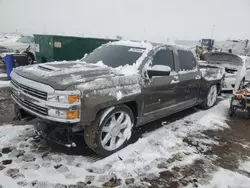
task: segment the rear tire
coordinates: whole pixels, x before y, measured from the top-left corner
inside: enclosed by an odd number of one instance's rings
[[[94,121],[90,125],[85,128],[84,133],[84,138],[87,145],[91,149],[101,156],[105,157],[110,155],[123,148],[128,142],[132,134],[134,125],[134,115],[132,111],[128,106],[124,105],[117,105],[119,106],[112,107],[104,110],[99,113]]]
[[[215,85],[214,85],[210,86],[210,87],[206,98],[200,106],[202,107],[200,108],[207,109],[208,109],[214,106],[217,100],[218,93],[217,88],[217,86]]]

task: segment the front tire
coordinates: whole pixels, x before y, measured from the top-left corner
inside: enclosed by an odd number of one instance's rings
[[[108,156],[123,148],[129,141],[133,131],[134,123],[134,116],[132,110],[128,106],[124,105],[119,105],[114,107],[109,108],[99,113],[97,117],[93,123],[85,128],[84,135],[85,141],[89,148],[96,152],[98,154],[104,157]]]
[[[32,53],[28,52],[27,55],[27,57],[28,65],[32,65],[34,63],[35,59],[34,55]]]
[[[201,106],[203,109],[208,109],[214,106],[217,100],[218,93],[217,86],[215,85],[211,85],[213,86],[210,86],[207,96],[203,103],[202,102]]]

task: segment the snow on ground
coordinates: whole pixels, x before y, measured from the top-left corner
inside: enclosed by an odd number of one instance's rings
[[[193,137],[193,135],[203,135],[202,131],[211,129],[214,130],[227,128],[226,120],[226,116],[229,105],[229,100],[224,100],[210,110],[197,112],[173,123],[167,124],[164,121],[162,127],[152,132],[144,134],[137,142],[128,146],[122,150],[106,158],[95,161],[90,157],[78,156],[70,156],[65,154],[49,152],[41,150],[43,143],[37,142],[31,137],[35,134],[32,125],[20,126],[5,125],[0,127],[0,143],[1,147],[15,147],[13,151],[0,157],[1,161],[9,159],[13,160],[12,164],[7,165],[7,168],[0,173],[0,183],[4,180],[9,180],[9,168],[18,168],[18,173],[17,171],[12,180],[20,183],[24,181],[29,184],[36,180],[44,184],[44,187],[49,187],[58,183],[65,184],[75,184],[80,181],[84,182],[91,179],[93,185],[101,186],[105,182],[114,177],[121,179],[121,183],[125,186],[125,179],[130,178],[134,178],[136,183],[140,183],[140,179],[151,175],[158,176],[158,173],[166,169],[158,168],[159,164],[166,161],[172,157],[178,155],[181,160],[176,161],[171,164],[167,165],[169,169],[174,166],[181,166],[190,164],[195,160],[205,157],[201,154],[197,153],[197,150],[184,142],[183,139]],[[210,140],[206,137],[200,137],[193,141],[201,143],[203,150],[209,149],[209,145],[216,144],[216,141]]]
[[[248,161],[241,162],[240,167],[239,165],[239,169],[244,171],[250,173],[250,159],[249,157]]]
[[[213,177],[211,181],[208,185],[201,185],[197,186],[200,188],[249,188],[250,186],[250,179],[243,175],[239,174],[239,173],[228,170],[221,168],[218,171],[213,174]]]
[[[1,81],[0,79],[0,88],[6,87],[10,87],[10,81]]]
[[[5,78],[7,75],[4,73],[0,73],[0,78]]]

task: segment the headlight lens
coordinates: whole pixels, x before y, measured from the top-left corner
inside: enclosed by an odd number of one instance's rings
[[[56,94],[48,96],[48,101],[53,102],[63,103],[67,104],[71,104],[79,102],[80,98],[80,94],[68,94],[70,95],[64,94]]]

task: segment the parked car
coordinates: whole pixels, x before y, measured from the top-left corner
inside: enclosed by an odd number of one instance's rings
[[[181,47],[162,44],[154,44],[146,42],[119,41],[106,44],[95,50],[80,61],[62,62],[55,62],[15,68],[11,75],[13,92],[12,97],[16,104],[18,115],[31,114],[39,118],[37,126],[38,132],[49,137],[52,135],[55,141],[55,131],[66,132],[68,141],[63,143],[68,146],[69,142],[73,147],[74,145],[69,138],[77,131],[84,130],[84,137],[87,144],[90,148],[100,155],[107,156],[119,150],[125,146],[130,139],[134,129],[136,127],[194,106],[200,105],[205,109],[214,106],[220,86],[222,77],[220,78],[212,72],[205,74],[200,71],[194,54],[190,51]]]
[[[250,66],[250,62],[246,56],[240,56],[233,54],[225,52],[211,52],[207,57],[206,62],[202,62],[201,64],[204,65],[206,64],[214,66],[219,68],[223,68],[225,71],[225,78],[224,83],[222,89],[224,91],[230,91],[234,90],[236,79],[237,72],[240,71],[241,73],[243,67],[249,67]],[[242,80],[245,79],[243,76]]]
[[[248,56],[240,56],[240,59],[241,57],[243,63],[241,67],[240,66],[235,77],[235,81],[234,92],[235,92],[244,85],[244,83],[250,81],[250,57]]]
[[[27,53],[28,63],[29,64],[33,64],[33,63],[35,60],[35,50],[34,37],[32,36],[24,36],[15,42],[8,42],[0,43],[0,56],[3,57],[3,55],[1,54],[8,53],[13,53],[11,52],[20,53]]]

